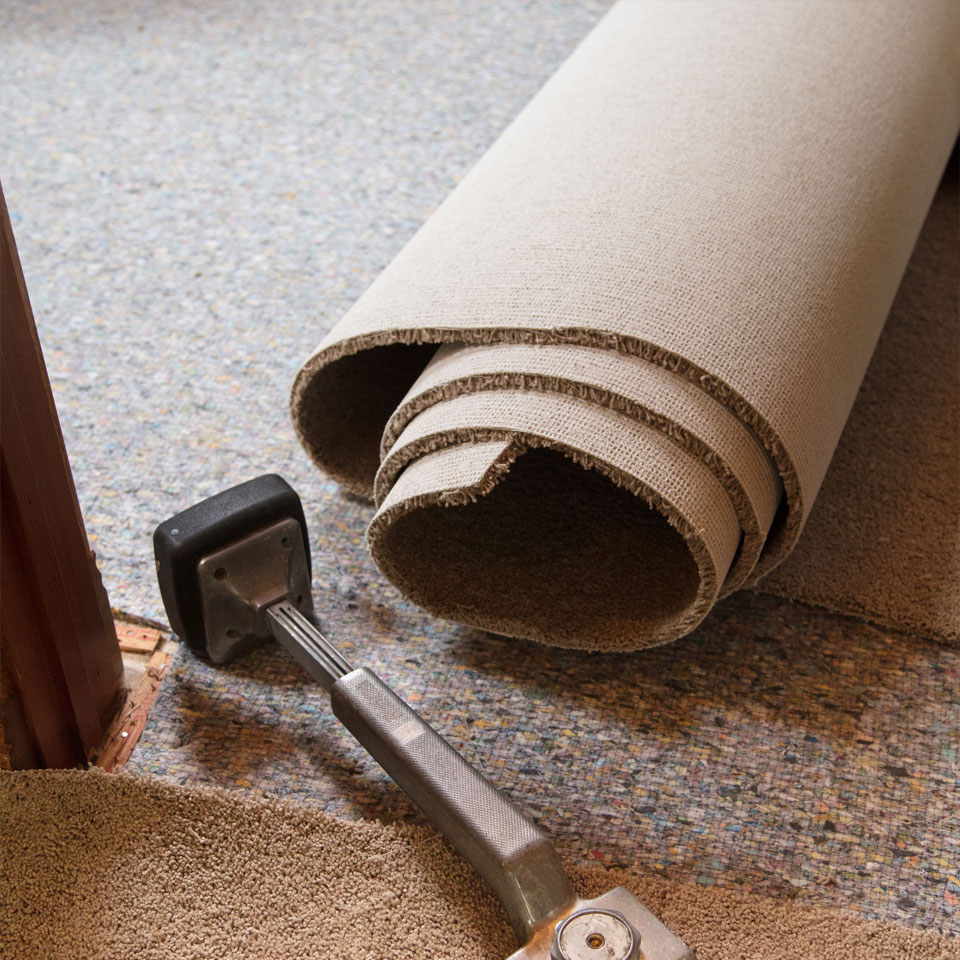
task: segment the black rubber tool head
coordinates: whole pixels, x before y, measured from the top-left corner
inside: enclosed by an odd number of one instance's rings
[[[265,527],[288,518],[296,520],[301,528],[309,580],[310,560],[306,523],[300,499],[291,486],[279,475],[267,474],[223,491],[161,523],[156,529],[153,537],[158,579],[164,605],[172,630],[198,654],[208,655],[197,566],[200,560]]]

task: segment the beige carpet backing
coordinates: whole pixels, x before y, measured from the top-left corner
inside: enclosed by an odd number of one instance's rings
[[[475,874],[432,833],[421,829],[342,820],[275,801],[251,801],[223,791],[172,786],[155,780],[91,771],[39,771],[0,774],[3,905],[0,947],[9,960],[221,958],[225,960],[291,958],[501,960],[517,948],[505,916]],[[700,960],[777,960],[781,958],[828,957],[843,960],[943,960],[960,956],[955,941],[890,925],[870,923],[834,911],[590,869],[574,874],[580,892],[592,896],[616,885],[625,884],[695,949]]]
[[[436,614],[486,629],[573,647],[636,648],[669,641],[695,628],[719,597],[771,571],[794,547],[823,480],[952,147],[960,120],[960,10],[949,0],[908,1],[621,2],[609,13],[306,362],[293,387],[292,412],[303,445],[321,468],[379,505],[367,536],[379,567],[411,598]],[[851,606],[863,605],[855,581],[845,590]]]
[[[927,218],[841,440],[798,546],[788,559],[758,586],[763,591],[818,604],[840,613],[854,613],[889,626],[907,627],[917,633],[956,643],[960,638],[960,277],[960,177],[956,150]]]

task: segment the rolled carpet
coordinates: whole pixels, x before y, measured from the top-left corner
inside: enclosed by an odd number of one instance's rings
[[[516,947],[506,916],[477,876],[431,830],[348,821],[278,801],[255,801],[210,788],[183,788],[150,779],[92,771],[0,772],[0,873],[4,894],[0,947],[9,960],[78,958],[222,958],[226,960],[433,958],[440,960],[504,960]],[[803,957],[829,957],[846,960],[947,960],[958,955],[953,939],[867,921],[836,911],[597,869],[579,868],[573,877],[581,893],[592,897],[619,884],[628,886],[705,960],[776,960]]]
[[[632,649],[670,641],[694,629],[719,597],[767,573],[791,552],[810,512],[956,136],[960,113],[960,12],[952,2],[623,2],[615,6],[305,363],[294,384],[291,409],[300,439],[315,462],[353,492],[377,498],[368,538],[376,562],[407,596],[434,613],[488,630],[573,647]]]

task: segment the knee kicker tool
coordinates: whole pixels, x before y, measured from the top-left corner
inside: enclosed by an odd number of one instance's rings
[[[172,628],[195,652],[219,664],[229,663],[272,635],[329,694],[333,712],[361,744],[434,823],[454,849],[476,869],[501,901],[522,946],[508,960],[694,960],[694,953],[625,888],[618,887],[592,900],[578,899],[549,837],[504,796],[438,733],[367,667],[354,667],[312,624],[311,570],[306,524],[298,495],[279,475],[265,475],[220,493],[162,523],[153,534],[158,577],[164,603]]]

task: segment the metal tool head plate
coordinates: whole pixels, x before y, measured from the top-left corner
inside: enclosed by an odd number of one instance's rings
[[[197,568],[202,600],[207,655],[215,663],[228,663],[273,635],[265,614],[268,607],[286,598],[303,614],[312,613],[311,587],[301,529],[296,519],[285,518],[200,559]]]
[[[552,918],[539,929],[523,947],[510,956],[507,960],[695,960],[694,951],[676,936],[637,898],[622,886],[591,900],[579,900],[561,916]]]
[[[553,960],[635,960],[640,938],[623,915],[613,910],[591,907],[577,911],[556,925],[551,955]]]
[[[175,515],[157,526],[153,537],[159,587],[168,619],[175,633],[197,653],[209,655],[198,566],[204,558],[223,550],[283,520],[294,520],[300,528],[307,582],[310,578],[310,561],[306,524],[300,499],[291,486],[279,475],[267,474],[225,490]]]

